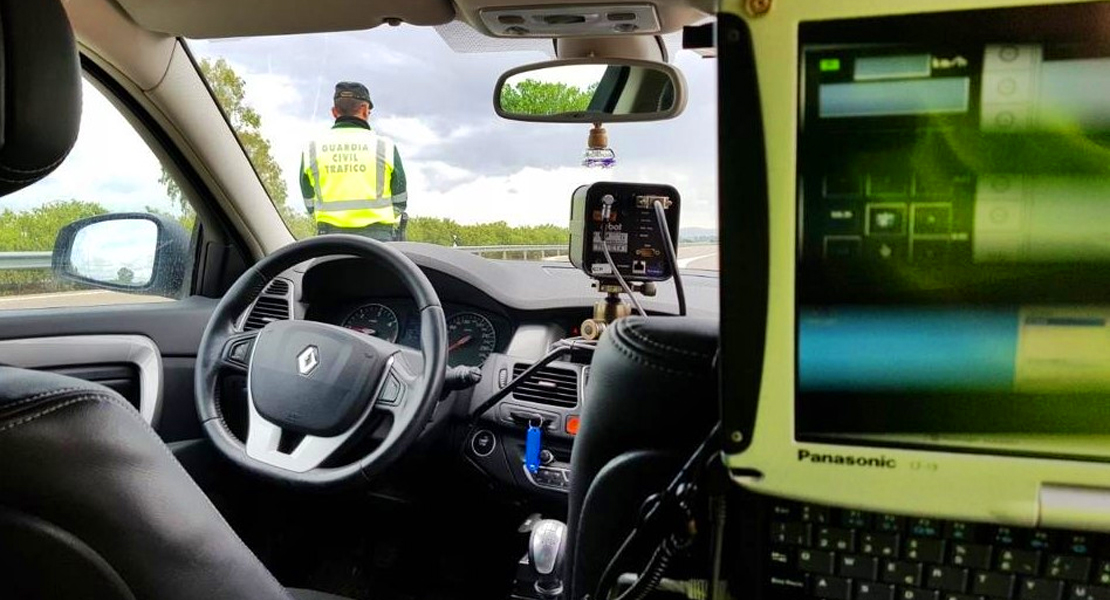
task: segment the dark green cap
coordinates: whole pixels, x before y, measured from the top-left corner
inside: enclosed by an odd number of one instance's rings
[[[373,105],[368,90],[363,84],[356,82],[343,81],[337,83],[335,87],[334,100],[342,98],[350,98],[367,102],[372,109]]]

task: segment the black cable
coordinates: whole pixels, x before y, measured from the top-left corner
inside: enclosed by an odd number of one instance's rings
[[[471,419],[476,420],[503,399],[525,380],[533,375],[541,368],[549,364],[564,355],[573,355],[577,352],[593,352],[596,348],[596,341],[586,340],[580,336],[556,341],[549,352],[537,362],[531,365],[490,397],[471,413]]]
[[[671,535],[656,548],[642,574],[630,587],[618,596],[615,600],[643,600],[659,586],[670,562],[678,551],[678,547]]]
[[[661,494],[657,494],[651,507],[642,512],[643,516],[638,524],[632,530],[612,557],[603,571],[594,594],[594,598],[601,600],[606,598],[615,578],[614,570],[639,535],[644,531],[655,526],[655,521],[660,517],[660,513],[665,504],[675,502],[680,489],[690,478],[692,473],[701,471],[707,462],[709,453],[719,447],[718,438],[722,423],[718,421],[706,437]]]
[[[661,201],[655,200],[653,204],[655,214],[658,226],[664,240],[665,252],[672,271],[678,300],[679,316],[685,316],[687,313],[687,307],[685,293],[681,275],[679,271],[679,267],[674,243],[668,227],[664,208]]]
[[[603,253],[619,284],[632,303],[637,312],[641,316],[647,315],[639,302],[633,294],[631,289],[617,268],[612,258],[609,250],[607,241],[603,241],[602,244]]]
[[[714,499],[715,518],[711,553],[712,559],[710,584],[706,600],[721,600],[721,564],[723,556],[723,546],[726,529],[727,511],[727,494],[722,494]]]
[[[592,361],[593,352],[597,350],[597,340],[587,340],[580,336],[565,338],[553,343],[552,348],[562,348],[567,350],[569,355],[569,362],[588,363]]]
[[[570,355],[573,359],[576,353],[586,352],[591,353],[596,349],[596,342],[588,341],[580,337],[563,339],[554,343],[551,350],[537,362],[529,367],[486,400],[470,415],[470,424],[463,439],[465,444],[469,443],[478,428],[480,417],[491,409],[524,381],[540,369],[564,355]]]
[[[555,348],[538,361],[527,368],[518,376],[512,380],[504,387],[497,391],[478,407],[471,415],[471,420],[476,420],[502,400],[525,380],[533,375],[541,368],[553,362],[560,357],[571,352],[573,346],[564,346]]]
[[[613,274],[617,280],[624,293],[628,296],[637,312],[641,316],[646,316],[646,313],[633,293],[630,287],[619,271],[610,253],[606,232],[602,231],[600,235],[603,254]],[[601,220],[604,224],[608,222],[611,206],[610,204],[605,204],[602,209]]]

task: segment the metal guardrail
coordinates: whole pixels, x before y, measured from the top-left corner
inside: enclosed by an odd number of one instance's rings
[[[459,250],[483,256],[506,259],[519,257],[526,261],[530,256],[537,256],[541,258],[552,256],[566,255],[569,247],[565,244],[558,245],[510,245],[488,246],[459,246],[454,248]]]
[[[505,259],[512,258],[518,258],[526,260],[532,257],[545,258],[555,256],[565,256],[568,252],[568,246],[563,244],[555,245],[502,245],[480,246],[456,246],[457,250],[488,257]],[[13,270],[50,269],[52,252],[43,252],[0,252],[0,271]],[[716,242],[683,244],[685,246],[716,245]]]
[[[543,257],[565,255],[567,251],[567,245],[499,245],[495,246],[461,246],[455,248],[461,251],[494,258],[520,258],[526,260],[530,257]],[[0,271],[7,270],[17,270],[50,269],[52,253],[48,251],[42,252],[0,252]]]
[[[51,259],[53,254],[47,250],[43,252],[0,252],[0,270],[43,269],[49,269],[52,265]]]

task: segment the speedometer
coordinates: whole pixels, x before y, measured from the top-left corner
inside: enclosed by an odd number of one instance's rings
[[[392,343],[396,342],[400,327],[396,312],[381,304],[371,303],[357,309],[343,322],[341,326],[371,335]]]
[[[447,320],[448,338],[448,366],[480,366],[495,349],[497,341],[496,331],[490,320],[480,314],[467,312],[456,314]]]

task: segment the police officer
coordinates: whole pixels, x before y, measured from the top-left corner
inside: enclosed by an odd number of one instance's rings
[[[403,236],[400,227],[407,204],[406,180],[400,156],[392,140],[373,131],[367,122],[373,105],[366,87],[358,82],[340,82],[335,85],[333,115],[335,122],[330,130],[309,142],[302,155],[301,186],[306,208],[315,217],[318,233],[352,233],[383,241],[398,239]]]

